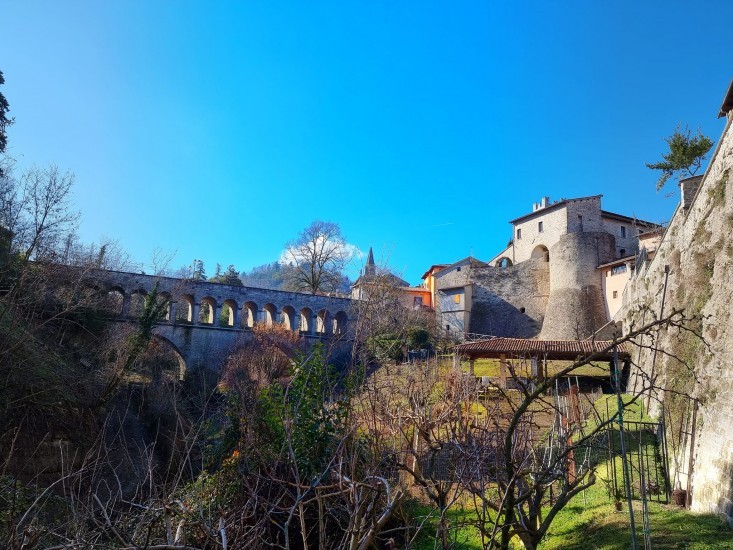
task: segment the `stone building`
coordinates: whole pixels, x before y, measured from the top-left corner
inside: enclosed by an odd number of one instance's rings
[[[600,195],[551,202],[548,196],[533,206],[532,212],[511,221],[513,236],[508,246],[487,263],[468,258],[426,274],[434,278],[435,301],[441,328],[450,333],[531,338],[576,340],[586,338],[604,329],[620,306],[620,294],[623,290],[622,278],[615,278],[628,269],[639,250],[639,236],[660,227],[650,222],[602,210]]]
[[[672,487],[686,492],[687,503],[695,512],[720,514],[733,526],[733,407],[733,314],[730,307],[733,299],[733,176],[733,82],[718,113],[727,122],[704,175],[680,181],[681,200],[667,228],[656,235],[642,235],[642,249],[636,259],[636,267],[623,293],[623,307],[616,316],[624,322],[624,331],[639,327],[657,317],[679,310],[692,319],[685,325],[697,333],[673,327],[656,331],[641,342],[648,346],[635,352],[634,361],[639,370],[632,378],[638,390],[652,378],[655,386],[647,403],[652,415],[664,411],[680,427],[674,444],[670,446],[670,474]],[[671,429],[668,438],[676,437]]]
[[[370,247],[366,264],[362,273],[352,286],[351,293],[351,299],[365,301],[376,296],[384,297],[386,288],[390,290],[390,294],[394,294],[401,306],[413,309],[419,309],[425,307],[433,307],[430,290],[423,286],[411,287],[408,282],[388,271],[379,269],[375,262],[372,248]]]

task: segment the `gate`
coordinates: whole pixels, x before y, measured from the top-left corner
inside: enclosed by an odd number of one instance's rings
[[[667,444],[663,422],[624,421],[624,429],[626,453],[626,459],[628,463],[632,498],[638,500],[656,501],[662,503],[669,503],[671,492],[668,470]],[[616,494],[626,494],[624,485],[620,435],[620,431],[610,429],[607,439],[611,481]]]

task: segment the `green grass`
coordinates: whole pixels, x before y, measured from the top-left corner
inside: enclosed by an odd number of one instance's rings
[[[540,546],[540,550],[626,550],[632,547],[629,512],[624,500],[623,511],[616,511],[603,480],[609,477],[607,462],[599,465],[596,484],[577,496],[556,516],[544,541]],[[733,548],[733,530],[715,516],[694,514],[672,505],[649,502],[649,535],[653,549],[720,550]],[[449,513],[454,548],[469,550],[482,548],[479,532],[472,524],[475,520],[475,512],[468,505],[454,507]],[[419,550],[434,549],[435,526],[438,519],[430,516],[414,547]],[[645,535],[641,501],[633,501],[638,548],[644,548]],[[628,421],[652,421],[645,413],[641,402],[626,405],[624,419]],[[607,399],[609,415],[617,411],[617,396],[603,396],[596,404],[605,416]],[[415,511],[423,520],[430,512],[430,507],[417,505]],[[620,458],[616,456],[617,472],[621,473]]]
[[[474,376],[483,376],[498,377],[500,373],[500,361],[497,359],[487,359],[476,359],[474,362]],[[583,365],[573,371],[573,375],[582,376],[609,376],[609,367],[607,363],[601,362],[599,363]],[[530,365],[529,361],[517,360],[510,360],[516,371],[519,376],[527,376],[530,371]],[[571,365],[574,362],[568,361],[558,361],[548,361],[548,374],[551,375]],[[469,365],[466,361],[461,364],[462,370],[469,372]]]
[[[623,511],[616,511],[606,492],[604,485],[599,481],[583,494],[576,496],[554,520],[544,543],[540,546],[540,550],[625,550],[632,547],[629,513],[625,502]],[[671,505],[649,503],[650,536],[653,549],[686,549],[693,550],[733,548],[733,531],[717,517],[710,515],[696,515]],[[641,502],[633,501],[638,547],[644,549],[644,532]]]
[[[616,511],[602,482],[598,481],[594,486],[574,498],[556,517],[545,540],[540,546],[539,550],[626,550],[632,547],[629,514],[625,503],[622,511]],[[721,550],[733,548],[733,531],[718,518],[712,515],[696,515],[671,505],[649,503],[650,535],[652,546],[655,550]],[[449,511],[448,516],[452,530],[451,541],[456,549],[473,550],[482,548],[480,536],[476,528],[470,525],[474,521],[473,509],[456,507]],[[431,517],[412,547],[417,550],[429,550],[434,548],[437,518]],[[634,501],[634,509],[638,548],[644,548],[644,532],[641,502]],[[431,510],[426,506],[417,506],[414,511],[422,520]],[[514,548],[522,548],[518,543]]]
[[[451,542],[456,550],[477,550],[483,548],[478,530],[470,525],[475,519],[474,510],[456,506],[448,511],[447,515],[451,531]],[[435,543],[436,527],[438,522],[437,511],[431,516],[431,507],[419,505],[414,510],[419,520],[428,518],[424,528],[419,534],[412,547],[415,550],[432,550],[441,546]]]

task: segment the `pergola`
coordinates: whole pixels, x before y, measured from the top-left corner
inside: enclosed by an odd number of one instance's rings
[[[507,362],[511,359],[530,359],[532,366],[532,374],[541,378],[547,375],[547,361],[553,360],[576,361],[580,359],[592,361],[612,361],[614,357],[613,342],[601,340],[543,340],[496,337],[462,344],[455,347],[454,365],[457,369],[460,358],[468,358],[472,374],[475,359],[482,358],[498,359],[500,363],[500,377],[505,383],[508,369]],[[630,362],[630,355],[624,343],[618,343],[616,349],[619,363]]]

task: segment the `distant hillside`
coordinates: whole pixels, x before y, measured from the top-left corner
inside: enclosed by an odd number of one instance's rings
[[[279,290],[283,289],[287,268],[282,266],[278,261],[255,267],[249,272],[241,272],[240,278],[245,286]]]
[[[241,272],[240,277],[245,286],[277,290],[287,290],[286,283],[288,276],[288,272],[291,268],[278,262],[270,263],[255,267],[250,272]],[[338,289],[339,292],[348,293],[350,292],[352,282],[345,275]]]

